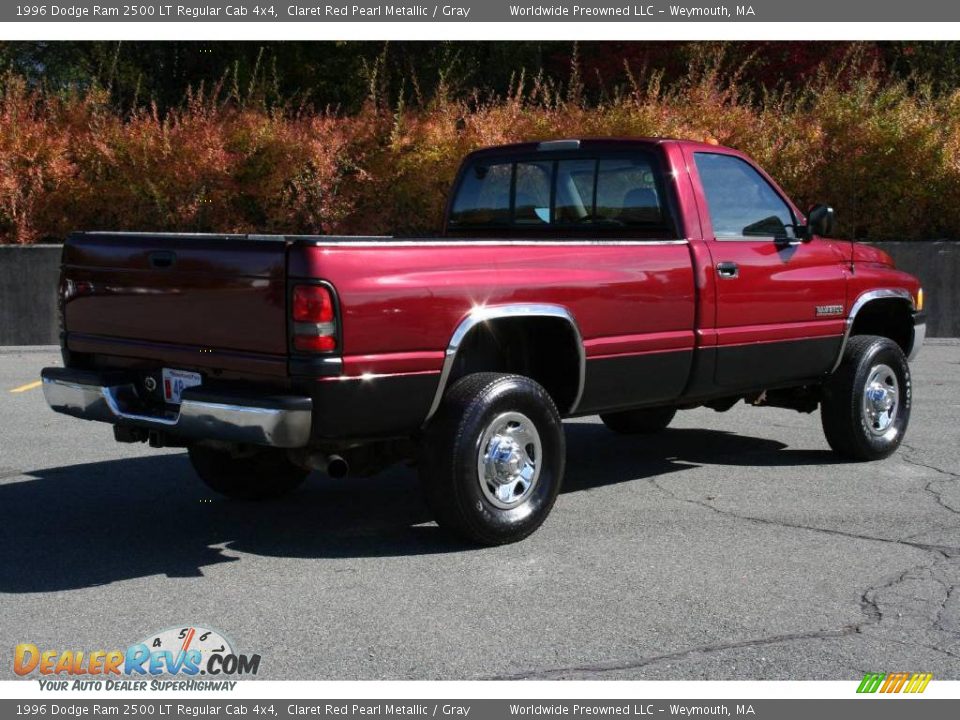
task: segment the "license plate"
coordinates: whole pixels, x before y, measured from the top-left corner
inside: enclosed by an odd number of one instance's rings
[[[199,386],[202,382],[202,376],[198,373],[173,369],[164,368],[162,372],[163,392],[166,403],[180,404],[183,390],[192,387]]]

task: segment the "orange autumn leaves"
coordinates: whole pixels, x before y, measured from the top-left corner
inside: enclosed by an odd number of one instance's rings
[[[25,243],[61,239],[75,228],[215,232],[418,234],[434,232],[440,225],[447,190],[462,156],[476,147],[514,141],[564,137],[653,135],[715,140],[745,150],[774,175],[802,206],[823,200],[836,206],[843,235],[873,239],[955,237],[960,233],[960,91],[936,96],[919,87],[869,74],[860,79],[837,81],[824,73],[804,87],[756,98],[737,86],[736,79],[706,69],[666,88],[655,73],[592,105],[537,80],[518,80],[515,90],[495,100],[455,99],[439,88],[431,100],[416,108],[373,101],[354,115],[244,105],[201,93],[189,94],[180,107],[163,115],[150,108],[124,113],[114,110],[104,90],[56,95],[36,90],[14,74],[0,78],[0,242]]]

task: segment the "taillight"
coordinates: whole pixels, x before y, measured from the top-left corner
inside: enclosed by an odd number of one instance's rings
[[[333,297],[329,288],[321,285],[296,285],[293,290],[291,311],[293,323],[293,345],[296,350],[307,352],[328,352],[336,349],[336,324]]]
[[[326,352],[336,349],[336,341],[335,337],[328,335],[316,335],[296,334],[294,337],[294,346],[296,350],[307,352]]]
[[[294,287],[293,300],[293,318],[295,322],[314,323],[321,323],[330,322],[334,320],[333,302],[329,289],[324,286],[310,285],[298,285]]]

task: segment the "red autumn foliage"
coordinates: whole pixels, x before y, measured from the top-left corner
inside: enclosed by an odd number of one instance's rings
[[[661,72],[623,67],[623,87],[599,103],[586,103],[577,81],[562,89],[540,79],[519,78],[510,94],[493,100],[453,100],[440,88],[423,107],[390,109],[376,97],[358,114],[285,110],[225,101],[216,92],[190,94],[180,108],[162,115],[153,108],[122,115],[101,91],[62,95],[44,94],[12,74],[0,80],[0,242],[24,243],[61,239],[76,229],[293,233],[424,234],[439,227],[447,189],[462,155],[475,148],[496,143],[547,138],[617,135],[711,138],[751,153],[802,205],[824,200],[836,206],[844,234],[857,237],[917,239],[960,235],[960,91],[937,95],[863,67],[826,72],[823,65],[802,84],[759,96],[739,85],[737,74],[707,63],[691,66],[680,80],[665,87]]]

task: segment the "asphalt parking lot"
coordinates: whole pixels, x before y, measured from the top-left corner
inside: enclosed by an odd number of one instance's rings
[[[887,462],[840,464],[825,445],[818,416],[739,405],[730,412],[683,411],[668,431],[654,438],[623,438],[606,431],[597,417],[567,423],[568,467],[564,491],[545,527],[523,543],[494,549],[469,548],[450,540],[430,521],[412,469],[399,468],[370,479],[332,481],[316,474],[296,494],[268,505],[219,500],[194,477],[183,452],[115,444],[109,426],[59,416],[46,409],[40,388],[23,388],[60,357],[50,349],[0,349],[0,649],[28,641],[50,649],[120,649],[162,628],[197,623],[221,630],[239,651],[261,653],[260,679],[438,679],[531,678],[663,679],[860,679],[865,671],[927,671],[942,679],[960,677],[960,340],[933,340],[914,365],[914,410],[904,447]],[[0,678],[14,677],[8,654]]]

